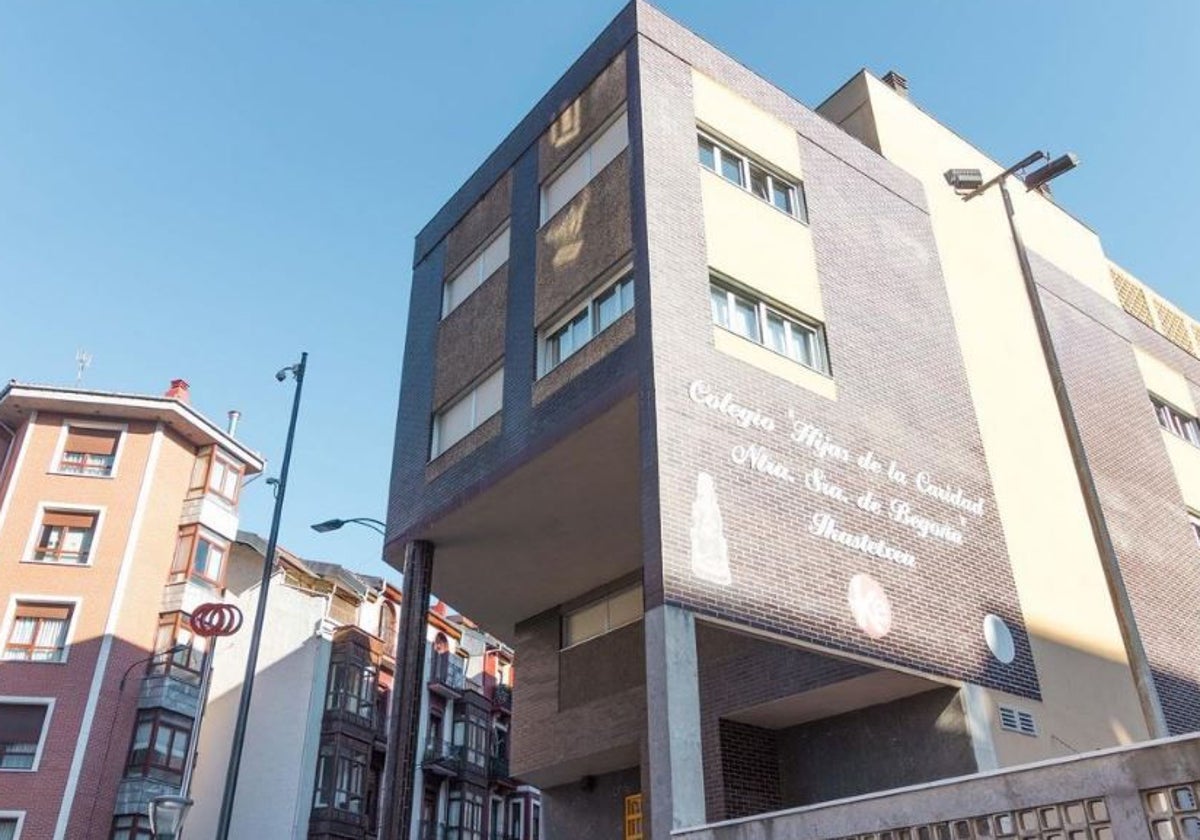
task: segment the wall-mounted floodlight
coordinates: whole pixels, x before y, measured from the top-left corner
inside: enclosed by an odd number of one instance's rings
[[[1028,190],[1033,190],[1039,188],[1058,176],[1074,169],[1079,163],[1078,157],[1073,153],[1067,153],[1053,160],[1022,178]]]
[[[980,187],[983,183],[983,177],[981,171],[977,169],[949,169],[943,174],[948,184],[957,190],[974,190]]]

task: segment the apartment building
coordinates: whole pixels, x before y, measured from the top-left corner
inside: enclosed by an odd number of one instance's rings
[[[281,547],[276,556],[230,833],[230,837],[305,838],[312,840],[366,840],[379,836],[381,814],[386,811],[389,786],[388,727],[392,706],[400,591],[382,578],[359,574],[338,565],[305,559]],[[524,815],[539,800],[507,774],[507,732],[513,670],[511,652],[473,627],[468,621],[437,602],[427,614],[430,673],[422,690],[430,721],[429,748],[418,769],[429,806],[411,836],[441,840],[509,839],[499,828],[511,811]],[[248,631],[220,639],[214,647],[212,676],[190,793],[195,803],[185,826],[186,838],[215,836],[250,639]],[[255,533],[241,531],[230,549],[225,598],[251,616],[256,612],[267,543]],[[487,816],[473,810],[477,802],[488,803]],[[533,840],[525,835],[512,835],[512,840]]]
[[[187,383],[177,379],[163,397],[10,382],[0,390],[0,601],[4,606],[0,660],[0,836],[6,840],[46,838],[80,840],[149,837],[146,804],[157,794],[177,794],[184,784],[200,701],[199,682],[205,655],[204,640],[191,636],[188,613],[198,604],[220,599],[229,548],[237,528],[239,495],[244,478],[262,472],[262,458],[190,406]]]
[[[511,771],[540,788],[546,837],[666,837],[675,830],[1191,733],[1200,728],[1200,441],[1198,324],[1107,258],[1100,237],[1051,198],[1009,176],[1014,230],[998,187],[966,202],[945,173],[970,168],[983,183],[1006,169],[914,104],[900,75],[857,74],[814,111],[641,1],[623,10],[417,235],[388,524],[388,556],[419,599],[432,587],[516,651],[523,673],[515,689]],[[1099,776],[1079,782],[1079,802],[1044,801],[1045,813],[1085,820],[1079,837],[1104,836],[1107,795]],[[996,811],[1018,788],[989,775],[972,789]],[[765,837],[737,824],[696,837]],[[421,673],[408,664],[398,669],[399,692]],[[825,837],[850,835],[849,822],[832,822]]]

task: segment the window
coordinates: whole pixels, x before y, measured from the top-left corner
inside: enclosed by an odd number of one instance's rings
[[[0,702],[0,770],[12,770],[23,771],[36,770],[47,727],[51,705],[49,701],[15,699]]]
[[[539,802],[533,802],[531,805],[531,823],[530,840],[541,840],[541,807]]]
[[[395,608],[391,603],[386,601],[381,604],[379,623],[379,637],[384,643],[386,653],[390,656],[395,656],[397,640],[397,620]]]
[[[524,837],[524,801],[521,799],[516,799],[511,802],[509,820],[509,837],[515,840],[519,840]]]
[[[1159,423],[1162,428],[1200,448],[1200,426],[1196,418],[1178,409],[1155,396],[1151,395],[1151,401],[1154,406]]]
[[[332,665],[330,671],[329,686],[326,699],[326,710],[341,710],[362,719],[365,725],[370,726],[373,719],[375,700],[375,670],[368,666],[347,662],[339,662]]]
[[[581,608],[568,613],[564,617],[563,642],[565,648],[599,636],[629,624],[641,618],[643,610],[643,587],[639,584]]]
[[[447,806],[447,840],[482,840],[483,795],[458,785],[450,790]]]
[[[228,544],[201,527],[193,524],[180,529],[178,541],[170,577],[171,582],[177,582],[189,579],[199,579],[221,588],[224,584],[225,560],[228,549]]]
[[[319,750],[313,808],[330,808],[355,814],[366,814],[366,788],[368,761],[366,749],[347,740],[340,739],[323,743]]]
[[[488,759],[488,721],[484,711],[471,707],[460,707],[456,711],[457,715],[453,727],[453,745],[464,748],[464,758],[470,764],[481,770],[487,767]]]
[[[89,562],[91,549],[97,526],[98,516],[96,512],[61,510],[46,510],[43,514],[40,532],[32,559],[36,562],[70,565],[85,565]]]
[[[115,462],[116,451],[121,434],[121,430],[68,425],[62,454],[56,469],[57,472],[79,475],[108,477],[112,475]]]
[[[172,612],[160,615],[154,648],[155,656],[148,665],[148,674],[167,675],[191,684],[198,684],[203,670],[209,640],[192,633],[189,614],[179,612]]]
[[[126,767],[126,777],[143,776],[174,784],[181,783],[183,769],[187,759],[193,725],[193,719],[159,708],[140,710]]]
[[[714,323],[724,328],[808,367],[823,373],[827,371],[822,330],[817,326],[788,315],[742,292],[737,292],[714,281],[710,286],[711,311]]]
[[[209,489],[217,495],[232,503],[236,503],[240,487],[242,469],[236,462],[216,451],[213,456],[207,484]]]
[[[24,815],[24,812],[13,812],[11,811],[0,815],[0,840],[15,840],[19,837]]]
[[[510,248],[510,230],[507,223],[498,234],[463,268],[457,272],[444,284],[442,318],[446,317],[489,278],[496,271],[509,260]]]
[[[110,840],[154,840],[150,829],[148,816],[140,814],[127,814],[114,817]]]
[[[486,377],[452,404],[435,415],[431,447],[431,458],[435,458],[447,450],[488,419],[501,410],[503,399],[503,368],[501,367]]]
[[[65,660],[66,644],[73,608],[71,604],[57,603],[42,603],[18,601],[15,607],[13,618],[3,656],[6,661],[61,662]]]
[[[548,221],[592,180],[602,170],[628,146],[627,113],[623,112],[614,121],[595,136],[575,159],[543,186],[541,194],[541,223]]]
[[[758,198],[782,211],[807,223],[807,208],[802,184],[795,184],[784,177],[703,135],[698,136],[699,161],[701,165],[739,187],[747,189]]]
[[[641,793],[626,796],[624,802],[624,840],[643,840],[644,835],[643,820],[643,798]]]
[[[555,368],[632,308],[634,304],[634,283],[632,275],[627,273],[616,281],[608,285],[586,302],[560,325],[549,332],[544,341],[543,358],[543,375]]]

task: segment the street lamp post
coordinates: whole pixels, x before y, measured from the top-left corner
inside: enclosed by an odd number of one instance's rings
[[[325,533],[337,530],[348,524],[356,524],[370,529],[386,537],[386,524],[379,520],[367,517],[357,517],[348,519],[331,519],[309,526],[318,533]]]
[[[1018,176],[1028,191],[1038,189],[1078,165],[1078,158],[1073,154],[1065,154],[1024,175],[1019,174],[1034,164],[1050,158],[1045,152],[1038,151],[984,183],[978,169],[951,169],[944,174],[947,182],[962,193],[962,201],[970,201],[995,186],[999,187],[1028,299],[1085,506],[1119,627],[1128,655],[1134,682],[1150,736],[1158,739],[1169,734],[1149,661],[1137,626],[1112,537],[1108,527],[1075,413],[1069,395],[1040,294],[1032,270],[1028,253],[1016,221],[1014,207],[1007,183],[1009,176]]]
[[[307,352],[302,352],[299,363],[283,368],[275,374],[277,381],[284,382],[291,373],[296,383],[287,437],[276,490],[274,510],[266,549],[266,553],[243,685],[235,726],[216,836],[216,840],[228,840],[254,681],[258,654],[266,612],[269,588],[273,570],[279,531],[307,360]]]

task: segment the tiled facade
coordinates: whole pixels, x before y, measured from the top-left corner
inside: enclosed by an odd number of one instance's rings
[[[941,175],[956,165],[1001,169],[879,80],[860,73],[815,113],[647,5],[628,5],[418,235],[388,521],[388,556],[397,566],[410,540],[433,544],[433,587],[516,648],[524,672],[515,694],[513,769],[545,791],[547,837],[577,835],[615,819],[615,802],[644,796],[647,836],[714,820],[1025,763],[1197,728],[1200,556],[1186,513],[1200,504],[1200,471],[1159,426],[1148,395],[1166,381],[1183,412],[1200,399],[1200,370],[1183,337],[1188,320],[1126,312],[1098,238],[1039,193],[1019,196],[1017,215],[1029,241],[1037,301],[1028,299],[1007,221],[996,202],[965,205]],[[501,410],[430,461],[430,437],[446,399],[444,377],[466,384],[500,363],[505,374]],[[440,318],[443,284],[507,218],[508,263],[446,319]],[[1088,463],[1071,451],[1033,313],[1043,309]],[[1024,837],[1071,826],[1104,837],[1104,819],[1077,821],[1075,803],[1048,802],[1045,825],[989,812]],[[624,119],[626,144],[544,219],[546,205]],[[600,324],[601,309],[581,309],[631,265],[633,307]],[[545,363],[566,317],[579,313],[583,345],[551,371]],[[810,364],[769,347],[784,326],[812,337]],[[613,617],[614,597],[639,584],[644,618]],[[791,187],[791,212],[759,188],[755,173]],[[914,832],[974,832],[974,817]],[[707,163],[699,134],[725,151]],[[1091,511],[1082,475],[1094,481],[1100,501]],[[1107,564],[1102,534],[1112,534],[1116,561]],[[1149,689],[1135,679],[1143,665],[1154,675]]]

